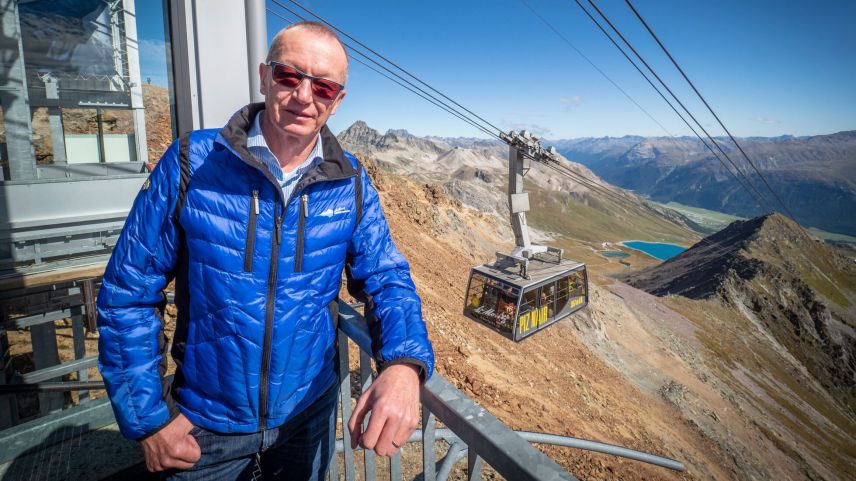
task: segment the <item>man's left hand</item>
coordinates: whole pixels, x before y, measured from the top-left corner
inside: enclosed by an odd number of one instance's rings
[[[348,423],[351,439],[351,447],[355,449],[358,444],[382,456],[391,456],[406,442],[419,424],[420,391],[418,367],[408,364],[398,364],[387,367],[360,397]],[[371,414],[367,429],[362,430],[363,419],[370,410]]]

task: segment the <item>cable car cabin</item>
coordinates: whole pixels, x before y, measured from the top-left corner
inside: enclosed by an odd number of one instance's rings
[[[532,258],[528,265],[528,280],[519,274],[514,263],[497,261],[494,265],[484,265],[473,268],[468,284],[464,315],[497,331],[504,336],[517,342],[572,314],[586,306],[588,301],[587,274],[585,264],[571,261],[550,262]]]

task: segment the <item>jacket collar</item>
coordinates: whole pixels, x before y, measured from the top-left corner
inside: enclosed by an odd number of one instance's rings
[[[323,161],[305,173],[299,184],[306,184],[319,181],[341,179],[355,176],[357,171],[346,157],[338,141],[325,124],[320,131],[323,150]],[[256,115],[266,107],[263,102],[249,104],[234,114],[226,125],[221,129],[219,137],[238,155],[246,162],[257,166],[270,177],[275,185],[277,183],[270,174],[265,166],[251,155],[247,147],[247,134]]]

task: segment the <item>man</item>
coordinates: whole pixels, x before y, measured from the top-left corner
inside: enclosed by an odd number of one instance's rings
[[[334,448],[337,379],[335,371],[335,302],[344,266],[365,299],[380,375],[358,402],[348,425],[354,443],[389,456],[411,435],[419,420],[419,384],[432,375],[433,353],[407,264],[392,242],[375,190],[353,156],[343,152],[325,124],[344,98],[348,58],[336,35],[321,24],[300,22],[276,34],[266,63],[259,66],[264,104],[250,104],[235,114],[223,130],[197,130],[168,149],[139,193],[104,276],[98,302],[100,331],[99,364],[122,434],[142,443],[148,469],[175,479],[246,479],[260,468],[265,479],[323,479]],[[171,353],[178,367],[171,387],[164,379],[166,342],[160,311],[165,303],[162,291],[174,276],[179,316]],[[364,433],[361,423],[369,410],[373,413]]]

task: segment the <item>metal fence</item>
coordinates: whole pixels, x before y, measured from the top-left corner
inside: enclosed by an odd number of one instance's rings
[[[573,476],[535,447],[530,442],[564,446],[616,455],[667,468],[682,471],[685,467],[677,461],[612,445],[581,439],[541,433],[515,432],[451,384],[438,372],[421,389],[422,425],[407,442],[421,445],[421,480],[447,480],[457,462],[467,458],[467,479],[480,479],[484,462],[505,478],[511,480],[575,480]],[[85,369],[95,363],[95,357],[86,357],[81,349],[75,348],[75,360],[44,367],[34,372],[22,375],[14,373],[0,389],[0,399],[14,404],[14,392],[40,392],[46,402],[41,416],[34,419],[10,420],[15,425],[0,430],[0,464],[25,453],[55,449],[67,440],[79,438],[88,432],[114,422],[112,411],[106,397],[90,401],[85,390],[103,388],[103,383],[85,380]],[[331,464],[330,480],[356,481],[358,465],[362,472],[359,478],[369,481],[380,479],[403,480],[401,450],[387,461],[380,462],[371,450],[352,449],[346,424],[351,415],[352,383],[349,366],[348,345],[353,342],[359,347],[359,381],[362,392],[372,383],[371,340],[365,318],[351,306],[341,303],[340,307],[338,339],[339,348],[338,365],[343,437],[336,441],[337,456]],[[27,301],[42,305],[43,313],[10,319],[5,316],[3,328],[11,328],[53,326],[53,320],[71,317],[75,339],[81,338],[86,328],[94,328],[93,298],[95,283],[91,280],[85,283],[78,282],[27,296]],[[37,337],[51,338],[52,333],[33,334],[34,350],[41,349],[35,356],[56,355],[56,345],[44,340],[36,342]],[[61,391],[79,390],[81,403],[72,407]],[[71,372],[78,372],[77,382],[49,382]],[[382,464],[389,472],[380,473]],[[88,456],[99,456],[96,451]]]
[[[675,460],[618,446],[577,438],[541,433],[513,431],[478,404],[452,385],[438,372],[421,389],[422,413],[422,428],[413,434],[409,442],[422,442],[422,480],[446,480],[457,462],[467,456],[467,479],[481,479],[482,461],[486,463],[507,479],[528,481],[549,480],[572,480],[577,479],[533,446],[530,442],[570,447],[624,457],[678,471],[685,469],[683,464]],[[348,351],[348,340],[355,342],[360,348],[359,370],[362,391],[371,385],[371,341],[366,320],[352,307],[341,303],[339,321],[339,350],[340,398],[349,401],[351,396]],[[358,453],[350,447],[349,433],[345,428],[342,440],[337,441],[337,452],[343,453],[344,479],[348,481],[356,480],[355,460]],[[371,481],[377,479],[375,455],[362,449],[364,458],[364,480]],[[389,462],[389,480],[402,480],[400,450]],[[440,461],[436,461],[435,444],[436,440],[444,440],[449,446],[446,454]],[[350,416],[350,402],[343,402],[341,411],[343,426]],[[340,480],[338,464],[331,463],[331,480]],[[437,429],[436,420],[441,421],[446,427]]]

